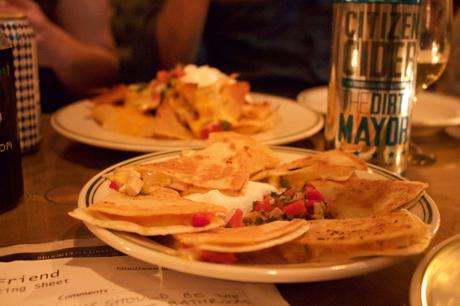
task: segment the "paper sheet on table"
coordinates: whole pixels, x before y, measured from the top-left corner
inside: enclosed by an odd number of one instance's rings
[[[83,241],[66,240],[53,243],[15,246],[0,249],[0,300],[2,305],[51,305],[82,306],[149,305],[154,306],[175,305],[204,305],[208,306],[235,305],[247,306],[268,305],[289,305],[279,293],[274,285],[234,282],[194,276],[159,268],[153,265],[123,255],[98,241],[89,240]]]

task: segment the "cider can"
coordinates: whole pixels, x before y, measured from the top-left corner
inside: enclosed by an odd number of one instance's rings
[[[41,113],[40,100],[38,66],[36,48],[36,43],[33,30],[28,21],[26,16],[18,14],[13,14],[9,15],[0,15],[0,29],[13,46],[13,51],[15,74],[15,81],[17,108],[19,139],[22,153],[27,153],[36,151],[41,141],[40,120]]]
[[[416,88],[417,51],[418,47],[419,23],[421,8],[421,0],[333,0],[333,30],[330,79],[328,91],[328,106],[325,130],[326,149],[336,148],[351,152],[365,160],[402,175],[407,167],[409,151],[412,106]]]

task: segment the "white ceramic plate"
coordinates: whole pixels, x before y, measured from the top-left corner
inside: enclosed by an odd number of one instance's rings
[[[375,257],[358,260],[329,263],[317,263],[272,265],[227,265],[187,260],[173,255],[156,243],[146,237],[106,229],[86,224],[89,229],[100,239],[121,252],[147,262],[182,272],[204,276],[237,281],[277,283],[298,282],[310,282],[344,278],[366,273],[380,269],[390,265],[402,259],[398,257]],[[133,158],[115,165],[99,173],[86,184],[80,193],[78,203],[79,207],[86,207],[110,193],[109,182],[101,176],[118,166],[151,162],[173,157],[179,155],[179,150],[159,153],[153,153]],[[437,231],[440,222],[438,209],[430,197],[426,194],[409,210],[421,218],[425,223],[430,224],[433,234]],[[276,154],[284,161],[296,159],[309,154],[314,154],[314,151],[282,147],[274,147]],[[394,180],[401,180],[402,178],[383,169],[370,165],[371,173],[360,173],[364,176],[374,178],[382,178]]]
[[[460,125],[460,98],[429,92],[422,92],[418,94],[418,99],[413,109],[412,121],[412,125],[416,127],[442,127]],[[322,114],[326,114],[327,110],[327,86],[322,86],[309,89],[303,91],[298,94],[297,99],[299,103],[308,107]]]
[[[319,86],[321,87],[316,87],[309,89],[304,90],[300,92],[297,96],[297,101],[301,104],[308,107],[317,112],[321,114],[327,114],[327,110],[328,86]]]
[[[460,282],[460,233],[443,241],[433,248],[422,260],[419,264],[411,280],[410,293],[410,301],[411,306],[433,305],[460,305],[460,293],[457,286]]]
[[[106,130],[94,121],[91,116],[91,102],[87,100],[83,100],[69,105],[57,111],[51,118],[51,123],[53,127],[57,132],[70,139],[90,145],[106,148],[139,152],[149,152],[161,150],[181,149],[188,148],[199,147],[204,145],[205,141],[201,140],[174,140],[143,138],[125,135]],[[251,96],[255,102],[259,102],[266,101],[275,106],[279,106],[279,119],[276,123],[274,129],[264,132],[252,135],[257,141],[267,144],[283,144],[296,141],[313,135],[320,131],[324,124],[324,120],[321,116],[310,110],[303,107],[294,101],[285,98],[269,95],[257,93],[253,93]]]
[[[418,96],[418,98],[413,110],[412,124],[415,126],[426,127],[445,127],[449,126],[460,125],[460,99],[456,97],[429,92],[421,92]]]

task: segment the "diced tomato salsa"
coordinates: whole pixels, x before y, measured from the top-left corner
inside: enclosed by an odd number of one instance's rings
[[[207,139],[208,138],[210,133],[215,132],[221,131],[220,125],[216,124],[209,126],[202,129],[200,133],[200,137],[203,139]]]
[[[304,186],[305,194],[305,195],[308,200],[315,201],[324,201],[325,199],[323,195],[317,190],[316,191],[315,187],[309,184],[308,184]]]
[[[282,210],[286,215],[300,215],[305,213],[306,211],[306,204],[304,200],[300,199],[285,205]]]
[[[210,220],[208,216],[205,214],[201,213],[197,213],[192,216],[192,226],[195,227],[203,227],[208,225],[209,223],[210,225]]]
[[[309,220],[316,219],[323,219],[327,217],[327,205],[324,197],[313,185],[307,184],[299,191],[289,187],[281,193],[272,193],[266,196],[260,201],[254,201],[251,213],[243,219],[244,225],[260,224],[277,220],[290,220],[294,218],[301,218]]]
[[[243,221],[243,212],[242,210],[238,208],[237,210],[236,208],[232,215],[228,221],[226,226],[234,228],[235,227],[240,227],[244,226]]]
[[[200,132],[200,136],[202,139],[206,139],[208,138],[210,133],[214,132],[225,131],[231,130],[231,123],[227,121],[219,121],[218,123],[214,123],[203,128]]]
[[[117,191],[118,191],[120,187],[116,182],[112,181],[111,181],[109,185],[109,188],[113,189]]]

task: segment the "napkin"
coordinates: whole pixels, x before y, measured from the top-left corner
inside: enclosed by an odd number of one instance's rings
[[[153,306],[176,305],[240,305],[244,306],[257,305],[288,305],[273,284],[246,283],[220,280],[190,275],[161,268],[124,255],[94,239],[84,240],[67,240],[41,244],[17,245],[0,249],[0,301],[5,305],[91,305],[95,306],[128,305],[149,305]]]

